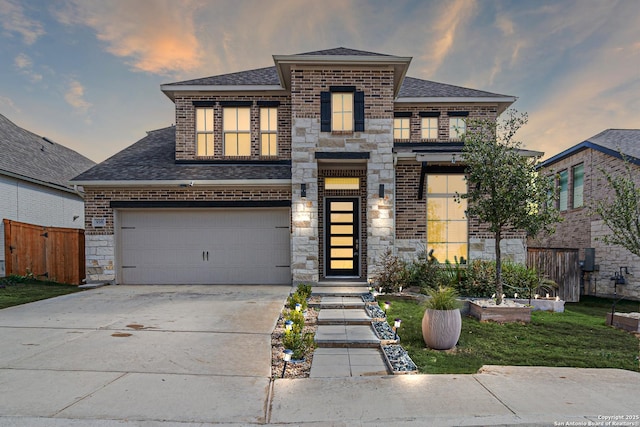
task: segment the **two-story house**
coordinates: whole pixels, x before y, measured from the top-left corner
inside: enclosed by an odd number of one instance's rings
[[[614,175],[625,173],[623,155],[628,159],[636,183],[640,186],[640,129],[608,129],[544,161],[540,166],[542,173],[556,175],[556,184],[559,197],[557,204],[564,221],[557,225],[555,234],[548,236],[539,236],[530,243],[536,246],[579,249],[583,272],[582,293],[589,295],[611,295],[615,292],[619,295],[640,299],[640,278],[639,259],[624,248],[605,244],[601,238],[611,232],[593,209],[599,201],[611,200],[612,191],[605,178],[604,171]],[[613,277],[622,271],[625,281],[624,285],[616,286]],[[629,271],[633,275],[627,275],[624,266]]]
[[[412,58],[338,48],[301,54],[273,56],[274,66],[162,85],[161,89],[175,105],[176,125],[149,132],[146,137],[73,180],[85,187],[87,268],[89,278],[127,284],[162,283],[313,283],[348,279],[364,282],[375,272],[377,263],[387,248],[408,258],[431,248],[439,261],[493,257],[494,241],[485,226],[465,217],[465,206],[452,200],[455,192],[465,192],[460,136],[468,119],[495,119],[517,98],[405,76]],[[524,263],[526,255],[525,235],[515,232],[506,235],[503,244],[507,256]]]

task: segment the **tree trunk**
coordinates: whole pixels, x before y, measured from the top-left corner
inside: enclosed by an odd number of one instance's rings
[[[503,292],[502,276],[501,255],[500,243],[501,241],[501,233],[499,229],[495,234],[495,244],[496,266],[496,304],[499,305],[503,302],[502,296]]]

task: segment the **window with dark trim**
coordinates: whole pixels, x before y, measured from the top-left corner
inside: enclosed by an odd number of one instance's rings
[[[250,107],[224,107],[223,112],[223,154],[226,156],[251,156]]]
[[[277,132],[278,128],[278,112],[276,107],[260,107],[260,135],[261,141],[260,154],[263,156],[276,156],[278,153]]]
[[[583,194],[584,182],[584,164],[580,163],[572,168],[572,187],[573,193],[572,208],[579,208],[584,206]]]
[[[558,177],[558,190],[559,194],[558,205],[558,209],[561,211],[566,211],[568,208],[568,170],[564,170],[559,172]]]
[[[196,156],[214,156],[214,109],[210,107],[204,108],[200,108],[196,107],[195,111],[196,115]]]
[[[321,132],[343,132],[364,131],[364,92],[355,91],[355,86],[331,86],[329,91],[321,92]]]

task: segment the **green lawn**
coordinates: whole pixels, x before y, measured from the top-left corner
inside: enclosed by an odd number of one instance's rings
[[[38,280],[10,277],[6,278],[0,278],[0,309],[67,294],[83,290],[78,287],[78,286]]]
[[[425,348],[421,332],[421,323],[424,310],[418,303],[389,298],[384,298],[392,303],[387,316],[392,325],[394,318],[402,318],[402,324],[400,330],[401,344],[407,351],[422,373],[475,373],[483,365],[558,366],[598,368],[618,368],[640,372],[640,340],[632,334],[605,325],[605,314],[611,310],[611,300],[586,297],[579,303],[565,303],[565,313],[557,313],[534,311],[530,324],[480,322],[470,317],[464,317],[460,339],[456,350],[438,351]],[[617,304],[617,311],[640,311],[640,303],[624,301]]]

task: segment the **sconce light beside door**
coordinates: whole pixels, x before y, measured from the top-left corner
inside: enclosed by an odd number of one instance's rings
[[[301,198],[303,198],[303,199],[307,197],[306,190],[306,183],[302,183],[300,186],[301,194]]]

